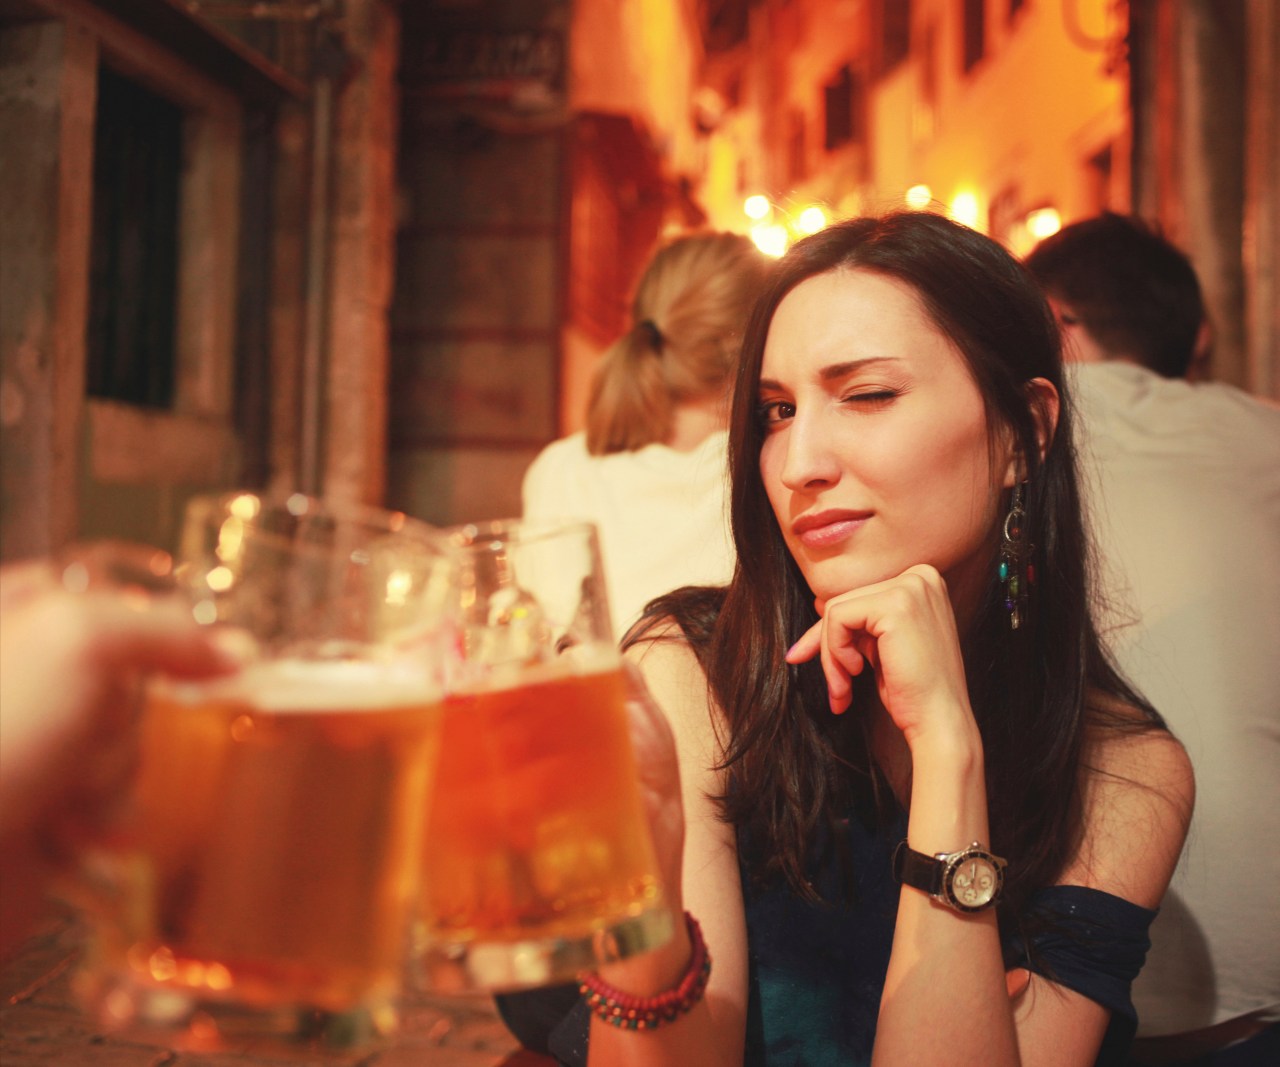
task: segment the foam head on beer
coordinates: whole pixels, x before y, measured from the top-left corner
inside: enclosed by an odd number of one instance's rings
[[[236,675],[204,683],[161,682],[168,696],[178,702],[236,699],[251,704],[256,711],[270,714],[378,711],[409,704],[436,704],[442,697],[440,674],[428,664],[403,655],[393,659],[367,659],[336,655],[331,651],[327,657],[288,656],[251,662]]]

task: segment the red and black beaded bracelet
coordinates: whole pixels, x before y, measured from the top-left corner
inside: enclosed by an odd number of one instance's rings
[[[634,1030],[650,1030],[675,1020],[692,1009],[704,996],[711,969],[711,960],[699,923],[686,911],[685,918],[693,950],[689,965],[679,984],[675,988],[651,997],[638,997],[627,994],[604,983],[596,973],[584,976],[579,985],[579,992],[592,1012],[607,1023],[620,1028]]]

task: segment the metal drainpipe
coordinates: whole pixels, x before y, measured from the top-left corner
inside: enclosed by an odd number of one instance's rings
[[[299,490],[310,495],[322,495],[324,488],[324,464],[323,447],[329,340],[328,331],[330,255],[330,192],[333,145],[333,108],[335,80],[331,71],[322,67],[313,83],[311,126],[312,157],[306,261],[304,331],[301,374]],[[318,32],[325,32],[326,21],[322,15]],[[325,13],[332,13],[332,3],[325,3]]]

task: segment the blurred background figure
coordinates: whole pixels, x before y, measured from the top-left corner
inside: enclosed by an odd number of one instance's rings
[[[680,237],[660,248],[644,271],[632,304],[632,327],[608,349],[595,370],[584,430],[547,445],[528,469],[521,489],[525,518],[584,518],[598,525],[615,637],[621,637],[650,599],[685,584],[725,584],[733,574],[734,556],[726,509],[726,454],[728,401],[741,335],[768,263],[748,238],[723,232]]]
[[[1068,358],[1079,363],[1118,361],[1136,364],[1170,380],[1205,378],[1211,349],[1211,328],[1197,275],[1188,257],[1141,219],[1108,212],[1073,224],[1039,244],[1027,261],[1046,287],[1068,347]]]
[[[1208,334],[1197,276],[1185,254],[1137,219],[1108,214],[1068,226],[1036,247],[1026,261],[1045,287],[1063,330],[1067,358],[1074,359],[1081,430],[1082,481],[1096,539],[1100,623],[1121,668],[1161,713],[1192,756],[1197,780],[1196,812],[1184,856],[1152,932],[1153,948],[1133,991],[1140,1022],[1139,1062],[1280,1063],[1280,925],[1275,922],[1274,888],[1280,874],[1280,608],[1280,411],[1229,385],[1184,380],[1203,362]]]

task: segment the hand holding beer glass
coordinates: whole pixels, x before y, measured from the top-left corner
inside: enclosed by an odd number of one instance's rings
[[[674,932],[637,783],[626,708],[627,680],[610,628],[595,528],[587,523],[540,525],[509,520],[449,530],[453,547],[454,599],[464,648],[444,706],[440,764],[428,808],[418,958],[425,982],[439,990],[505,990],[569,980],[578,972],[659,946]]]
[[[195,684],[155,677],[148,685],[141,720],[140,760],[126,811],[108,838],[87,853],[81,894],[90,928],[89,951],[76,983],[84,1003],[106,1024],[184,1032],[194,1045],[251,1037],[339,1047],[358,1044],[394,1029],[413,902],[417,895],[424,812],[438,742],[444,633],[430,597],[439,574],[439,541],[429,528],[397,513],[294,496],[269,499],[245,493],[192,500],[184,527],[175,577],[197,621],[237,632],[254,651],[239,674]]]

